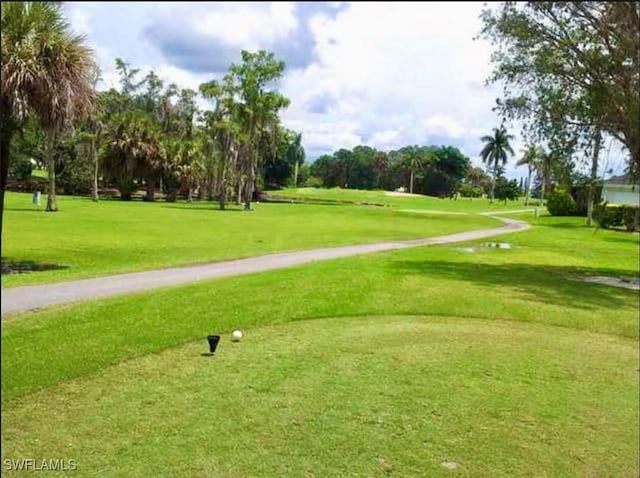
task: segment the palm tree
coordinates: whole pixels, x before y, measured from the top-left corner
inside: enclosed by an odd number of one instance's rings
[[[53,140],[65,127],[90,114],[94,107],[95,97],[91,85],[91,71],[94,64],[91,50],[85,46],[83,37],[73,35],[63,16],[61,2],[4,2],[1,11],[1,75],[0,110],[0,153],[1,161],[0,223],[1,225],[12,135],[20,133],[26,114],[35,113],[43,130],[47,132],[51,140],[48,153],[50,186],[47,210],[56,210],[55,193],[55,173],[53,165]]]
[[[476,167],[471,167],[467,174],[467,178],[470,182],[473,187],[478,187],[482,179],[486,177],[485,173],[482,168]]]
[[[117,184],[123,200],[129,200],[135,187],[134,179],[144,177],[147,181],[147,195],[153,197],[153,188],[155,184],[155,179],[164,161],[165,153],[160,137],[160,132],[158,126],[153,119],[147,114],[138,110],[131,110],[125,113],[114,116],[108,124],[104,133],[104,148],[103,167],[108,174]]]
[[[482,160],[485,164],[489,165],[492,171],[493,178],[491,186],[491,201],[493,202],[495,190],[495,183],[499,167],[506,165],[508,158],[507,153],[512,156],[515,155],[509,141],[515,139],[513,135],[508,134],[503,125],[499,128],[495,128],[493,136],[487,135],[480,138],[485,144],[480,154]]]
[[[294,187],[298,188],[297,187],[298,181],[298,176],[299,166],[304,162],[305,156],[305,151],[301,143],[302,133],[297,133],[293,141],[289,146],[287,150],[287,154],[289,161],[294,163]]]
[[[531,178],[540,158],[544,155],[544,151],[542,148],[532,145],[528,145],[525,149],[521,150],[523,154],[522,158],[516,162],[517,166],[527,166],[528,170],[527,182],[526,183],[525,206],[527,206],[530,197],[531,185]]]
[[[550,181],[553,169],[555,162],[555,158],[552,152],[550,152],[545,154],[541,154],[535,164],[535,168],[537,175],[541,182],[541,202],[545,201],[544,200],[544,196],[546,188]]]

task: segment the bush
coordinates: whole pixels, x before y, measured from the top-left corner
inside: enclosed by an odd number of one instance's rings
[[[587,215],[588,201],[587,203],[588,191],[588,187],[584,185],[579,185],[571,187],[571,194],[576,204],[576,215],[586,217]],[[602,194],[602,185],[599,185],[594,188],[594,194],[593,196],[594,204],[598,204],[601,202]]]
[[[315,176],[308,176],[301,185],[300,181],[299,183],[299,187],[319,188],[323,186],[322,181],[321,179]]]
[[[29,179],[32,173],[33,167],[31,161],[27,158],[22,157],[15,160],[10,161],[8,175],[9,177],[18,179],[24,181]]]
[[[640,230],[640,207],[628,205],[616,205],[605,204],[594,207],[594,218],[602,228],[608,229],[624,227],[628,231]]]
[[[471,184],[461,183],[458,190],[461,196],[467,198],[476,198],[481,197],[483,193],[483,189],[480,187],[473,187]]]
[[[522,192],[519,187],[518,182],[514,179],[510,181],[501,176],[496,179],[494,194],[495,199],[507,201],[508,200],[517,200],[520,196]]]
[[[548,195],[547,201],[547,209],[552,216],[569,216],[574,215],[577,213],[575,201],[567,191],[561,190],[557,190]]]
[[[625,205],[618,207],[621,211],[622,222],[626,230],[629,232],[640,230],[640,207],[636,206]]]

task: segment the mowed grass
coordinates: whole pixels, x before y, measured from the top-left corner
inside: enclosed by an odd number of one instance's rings
[[[485,212],[497,212],[505,210],[524,208],[524,199],[514,201],[496,201],[492,203],[488,199],[474,198],[443,199],[429,196],[417,195],[399,195],[381,190],[371,191],[334,188],[329,189],[321,188],[289,188],[281,190],[268,192],[269,195],[294,199],[336,202],[366,202],[401,208],[462,212],[472,213]],[[529,207],[537,206],[537,200],[531,200]]]
[[[2,459],[62,457],[77,460],[81,476],[407,476],[638,476],[638,292],[580,281],[586,275],[638,276],[638,235],[586,228],[582,218],[541,217],[532,220],[534,229],[491,239],[512,243],[513,249],[478,248],[474,253],[459,250],[476,243],[410,249],[316,263],[290,269],[200,283],[24,314],[2,321]],[[216,358],[204,356],[210,332],[224,335]],[[246,336],[238,345],[230,342],[229,331],[241,327]],[[456,462],[456,470],[445,469],[442,462]]]
[[[638,291],[581,282],[585,275],[633,276],[638,274],[638,236],[580,227],[581,219],[540,217],[534,230],[504,236],[515,248],[507,250],[482,249],[475,253],[461,252],[456,245],[419,248],[316,263],[304,266],[221,280],[205,281],[184,286],[72,305],[16,316],[2,322],[3,398],[11,398],[63,380],[88,374],[108,365],[197,339],[202,340],[209,333],[315,318],[368,315],[431,315],[526,321],[638,339]]]
[[[240,343],[232,344],[226,334],[215,358],[200,355],[206,348],[201,340],[116,365],[91,376],[57,385],[3,407],[2,460],[18,457],[61,457],[77,460],[79,476],[265,477],[418,476],[512,477],[517,476],[599,476],[636,477],[638,468],[637,344],[631,340],[544,325],[456,318],[394,316],[308,320],[291,324],[251,329]],[[458,465],[454,471],[443,467],[445,463]]]
[[[219,212],[215,203],[156,203],[109,201],[94,203],[87,198],[59,196],[60,212],[44,213],[45,197],[40,207],[33,205],[29,194],[9,193],[6,198],[3,239],[3,256],[9,260],[61,265],[65,268],[34,273],[3,275],[2,287],[44,283],[118,273],[247,257],[277,252],[392,240],[428,237],[501,225],[497,220],[474,216],[461,221],[455,216],[402,213],[379,207],[284,204],[255,204],[255,210],[249,213],[236,208]]]

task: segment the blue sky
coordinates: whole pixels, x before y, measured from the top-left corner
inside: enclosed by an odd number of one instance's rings
[[[285,126],[303,132],[303,142],[310,160],[322,153],[363,144],[386,150],[410,144],[456,145],[477,164],[481,144],[479,138],[498,125],[500,120],[491,110],[501,88],[483,86],[491,70],[489,59],[491,48],[486,42],[472,40],[480,28],[479,14],[483,3],[469,2],[390,3],[308,2],[301,3],[192,2],[64,2],[64,8],[74,30],[85,35],[94,50],[104,76],[103,88],[118,87],[113,58],[120,57],[145,73],[152,69],[166,81],[196,89],[200,83],[219,77],[231,62],[238,62],[241,49],[268,49],[287,62],[287,72],[279,87],[291,100],[291,105],[282,115]],[[609,168],[620,169],[618,146],[614,144],[608,157]],[[525,176],[525,170],[515,168],[515,158],[506,170],[509,177]],[[523,142],[516,140],[514,150],[519,151]],[[513,132],[519,137],[518,125],[513,125]]]

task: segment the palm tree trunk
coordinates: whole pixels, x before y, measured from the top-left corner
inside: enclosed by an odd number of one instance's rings
[[[543,175],[541,182],[541,197],[540,204],[542,205],[544,204],[544,200],[546,185],[546,179]]]
[[[92,150],[94,166],[93,178],[92,193],[92,201],[97,202],[99,198],[98,191],[98,172],[99,168],[97,146],[98,141],[95,136],[92,140]]]
[[[4,209],[4,201],[8,175],[8,168],[10,156],[10,145],[13,132],[7,129],[4,132],[3,136],[0,140],[0,255],[2,250],[3,213]],[[6,126],[3,123],[3,128]]]
[[[55,172],[55,159],[54,155],[55,135],[50,135],[47,142],[47,156],[48,172],[49,188],[46,209],[46,211],[51,212],[57,211],[56,189]]]
[[[530,198],[531,180],[532,172],[531,165],[529,165],[528,170],[528,175],[527,180],[525,197],[525,201],[524,205],[528,207],[529,196]]]
[[[494,165],[492,172],[492,178],[490,194],[490,202],[493,203],[494,199],[497,170],[497,162],[495,162]]]
[[[297,159],[295,163],[294,174],[294,187],[297,188],[298,184],[298,171],[299,165]]]
[[[411,168],[410,173],[410,194],[413,194],[414,173],[414,170],[415,169]]]

